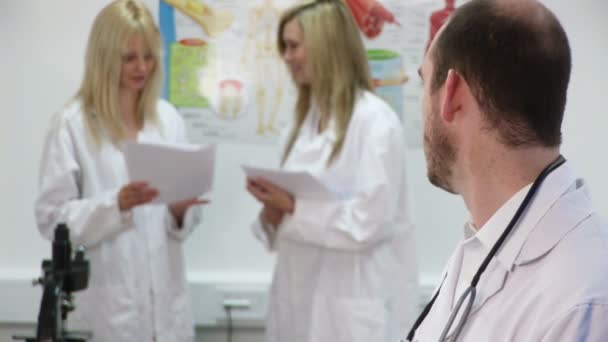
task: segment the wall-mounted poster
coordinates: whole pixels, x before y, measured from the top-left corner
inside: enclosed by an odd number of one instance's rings
[[[159,0],[159,19],[165,45],[165,60],[166,78],[165,95],[179,110],[186,120],[190,140],[197,142],[217,142],[276,143],[280,131],[292,117],[295,98],[295,88],[277,50],[277,28],[282,10],[301,1],[293,0]],[[406,130],[408,147],[421,147],[422,137],[421,131],[422,125],[421,106],[422,85],[416,73],[431,38],[454,9],[454,0],[335,0],[345,2],[360,29],[367,51],[376,93],[390,104],[401,120]]]

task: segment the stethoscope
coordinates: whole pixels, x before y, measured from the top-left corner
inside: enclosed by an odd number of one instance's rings
[[[520,205],[504,231],[494,245],[478,269],[472,280],[470,285],[460,297],[450,315],[440,337],[439,342],[447,341],[445,340],[464,302],[468,298],[467,304],[454,331],[451,340],[456,341],[466,322],[472,308],[476,294],[476,287],[481,276],[509,234],[520,219],[524,212],[529,206],[540,185],[549,174],[563,164],[567,160],[561,155],[545,168],[538,176],[527,193],[523,201]],[[421,314],[419,315],[407,336],[406,341],[412,341],[416,330],[424,320],[430,311],[434,303],[437,298],[443,284],[443,280],[441,285],[432,298],[427,304]]]

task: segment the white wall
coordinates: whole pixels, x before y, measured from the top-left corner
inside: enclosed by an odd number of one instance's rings
[[[50,257],[50,245],[39,237],[32,213],[32,206],[36,192],[37,170],[44,136],[50,115],[61,107],[77,88],[82,74],[84,49],[90,26],[96,13],[109,0],[42,0],[12,1],[0,0],[0,96],[2,123],[0,127],[0,217],[0,289],[13,289],[8,293],[0,291],[0,321],[22,321],[37,311],[36,290],[19,291],[16,285],[26,286],[26,280],[40,274],[40,259]],[[608,214],[608,163],[605,159],[603,140],[608,122],[603,106],[608,78],[608,69],[604,63],[608,58],[608,25],[605,20],[608,4],[606,0],[545,0],[546,4],[557,13],[569,35],[573,52],[573,71],[565,120],[563,153],[591,185],[598,212]],[[275,147],[225,144],[219,147],[217,177],[213,202],[205,211],[205,222],[186,243],[189,274],[194,284],[237,283],[266,284],[270,278],[273,259],[262,250],[249,234],[248,224],[258,208],[243,189],[244,179],[238,167],[241,162],[272,163],[276,161]],[[437,279],[445,261],[461,233],[462,225],[467,216],[461,200],[431,187],[426,180],[424,159],[421,150],[408,150],[411,211],[417,230],[418,254],[423,285],[431,286]],[[27,296],[27,309],[21,313],[15,309],[23,298],[18,296]],[[203,300],[208,294],[205,290],[195,298]],[[197,307],[208,304],[196,302]]]

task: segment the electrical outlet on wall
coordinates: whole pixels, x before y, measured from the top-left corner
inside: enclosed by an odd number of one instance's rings
[[[230,311],[230,315],[233,325],[238,326],[261,326],[265,320],[267,308],[267,286],[261,285],[246,285],[240,284],[238,285],[220,285],[216,286],[217,298],[217,304],[221,309],[216,320],[219,323],[226,323],[228,320],[228,311]]]

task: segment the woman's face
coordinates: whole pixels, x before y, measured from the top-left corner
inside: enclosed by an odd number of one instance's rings
[[[121,90],[137,92],[141,91],[145,86],[156,64],[155,58],[141,34],[136,34],[129,39],[126,53],[122,57],[122,61],[120,81]]]
[[[283,58],[288,67],[289,70],[295,83],[299,85],[303,85],[310,84],[311,80],[311,73],[309,64],[307,60],[307,54],[304,45],[304,38],[302,30],[298,22],[294,19],[286,23],[283,28],[282,37],[283,43],[285,47],[283,54]]]

